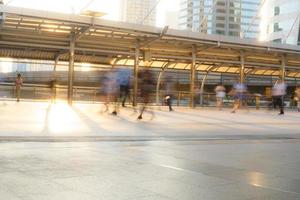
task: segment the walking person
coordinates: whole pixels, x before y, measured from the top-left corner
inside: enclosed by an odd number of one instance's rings
[[[138,76],[139,78],[140,91],[140,95],[142,103],[139,116],[138,115],[138,120],[144,119],[143,118],[143,113],[146,111],[148,103],[150,102],[150,95],[154,88],[154,82],[152,72],[151,73],[150,69],[147,68],[140,71]],[[147,111],[153,116],[151,117],[153,120],[154,116],[155,116],[153,111]]]
[[[272,92],[273,97],[274,107],[278,106],[280,108],[280,112],[279,115],[284,115],[284,97],[286,93],[286,85],[283,80],[279,80],[273,87]]]
[[[101,111],[101,113],[105,112],[109,112],[109,104],[112,103],[114,104],[113,107],[112,115],[117,115],[118,102],[117,104],[117,102],[119,89],[117,81],[116,71],[113,69],[109,70],[111,71],[106,72],[104,77],[102,81],[102,83],[104,94],[106,97],[106,99],[104,105],[104,110]]]
[[[244,107],[248,110],[247,99],[248,92],[247,91],[247,86],[243,83],[235,83],[233,89],[234,105],[232,110],[231,113],[235,113],[237,109]]]
[[[164,83],[165,95],[165,100],[170,112],[173,111],[174,111],[172,107],[173,96],[174,84],[172,81],[172,77],[171,76],[167,76],[165,79]]]
[[[51,91],[51,100],[52,104],[54,102],[56,102],[57,90],[56,86],[57,88],[57,83],[56,79],[52,79],[50,83]]]
[[[126,68],[122,68],[117,70],[117,78],[120,89],[120,100],[122,104],[122,107],[127,107],[125,106],[126,100],[130,94],[130,86],[131,74],[131,70]]]
[[[216,102],[216,106],[218,110],[222,110],[223,106],[223,100],[226,94],[226,90],[224,86],[222,84],[218,84],[220,85],[216,86],[215,90],[217,103]]]
[[[19,74],[18,72],[17,77],[15,81],[16,95],[17,102],[21,101],[20,100],[21,92],[21,87],[23,84],[23,80],[20,73]]]
[[[294,97],[297,103],[297,111],[300,112],[300,87],[297,87],[295,91],[295,97]]]

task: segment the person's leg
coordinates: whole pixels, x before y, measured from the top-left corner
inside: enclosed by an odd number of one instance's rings
[[[18,86],[16,89],[16,94],[17,102],[21,101],[20,100],[20,90],[21,90]]]
[[[298,100],[297,103],[297,111],[300,112],[300,100]]]
[[[169,97],[166,102],[170,112],[171,110],[172,112],[171,102]]]
[[[222,110],[223,104],[223,98],[222,97],[218,97],[217,100],[217,108],[218,110]]]
[[[122,101],[122,106],[125,107],[126,100],[129,95],[129,86],[124,86],[124,91]]]
[[[143,112],[144,112],[146,108],[146,104],[144,103],[143,103],[140,110],[140,115],[139,113],[138,119],[142,119]]]
[[[115,115],[117,115],[118,105],[118,94],[114,93],[113,95],[112,93],[112,97],[113,103],[112,101],[113,105],[113,110],[112,114]]]
[[[278,98],[279,100],[280,114],[284,114],[284,104],[283,97],[280,97]]]
[[[234,113],[235,113],[238,108],[239,108],[240,104],[239,98],[238,100],[237,98],[234,102],[233,108],[231,112]]]
[[[102,112],[106,112],[110,110],[109,109],[110,95],[108,94],[106,94],[106,99],[104,103],[104,108],[105,106],[104,110],[100,111]]]

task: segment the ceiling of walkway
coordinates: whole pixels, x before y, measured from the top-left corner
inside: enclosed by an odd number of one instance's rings
[[[146,26],[103,20],[85,16],[79,16],[47,12],[28,9],[3,6],[0,6],[0,12],[4,12],[5,17],[0,26],[0,57],[20,58],[44,60],[54,60],[58,58],[62,61],[69,60],[70,39],[73,34],[76,40],[75,51],[75,61],[88,63],[132,66],[134,62],[135,50],[138,43],[140,51],[140,65],[161,68],[189,70],[191,68],[192,54],[192,47],[196,47],[196,69],[202,71],[207,71],[223,73],[239,73],[239,68],[241,60],[241,51],[245,59],[245,70],[247,74],[259,75],[278,76],[282,61],[284,55],[287,72],[287,76],[292,77],[300,77],[300,48],[296,46],[270,44],[268,43],[262,43],[252,40],[245,40],[221,36],[202,35],[198,33],[158,28]]]

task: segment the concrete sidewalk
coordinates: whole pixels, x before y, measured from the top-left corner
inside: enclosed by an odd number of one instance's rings
[[[130,108],[122,109],[119,116],[99,114],[100,104],[75,104],[72,108],[62,102],[53,105],[43,102],[23,102],[19,103],[9,102],[0,104],[0,199],[11,200],[167,200],[300,200],[300,175],[299,166],[300,162],[299,113],[289,112],[284,116],[278,116],[276,112],[254,111],[247,113],[243,111],[233,114],[226,110],[220,112],[212,109],[197,109],[175,108],[177,112],[155,111],[156,119],[149,121],[150,116],[145,115],[145,121],[136,121],[137,115]]]
[[[51,104],[47,102],[0,102],[0,137],[44,137],[53,138],[74,137],[84,137],[88,138],[99,137],[106,138],[108,141],[110,137],[120,137],[145,138],[149,137],[154,138],[174,138],[178,137],[193,138],[206,137],[206,138],[222,136],[227,137],[248,135],[257,137],[262,136],[298,137],[300,133],[300,113],[288,111],[285,116],[278,116],[276,111],[268,112],[264,110],[252,110],[248,113],[243,110],[231,115],[230,110],[216,111],[215,109],[201,108],[194,109],[182,108],[175,108],[176,112],[169,112],[163,106],[161,111],[155,110],[156,116],[154,120],[150,120],[150,115],[145,114],[143,121],[136,121],[138,115],[130,108],[121,109],[118,116],[113,116],[107,113],[100,114],[102,104],[75,104],[71,107],[64,103]]]

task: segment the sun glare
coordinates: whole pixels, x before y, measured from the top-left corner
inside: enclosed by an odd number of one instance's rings
[[[81,63],[80,67],[81,65],[80,70],[83,71],[90,71],[91,69],[91,64],[89,63]]]
[[[13,59],[11,58],[0,58],[0,72],[5,73],[7,73],[12,72],[13,68]]]
[[[73,127],[73,122],[75,121],[75,117],[74,113],[69,105],[65,103],[56,103],[52,105],[51,106],[51,107],[48,114],[48,126],[51,133],[56,134],[58,133],[72,131]]]

